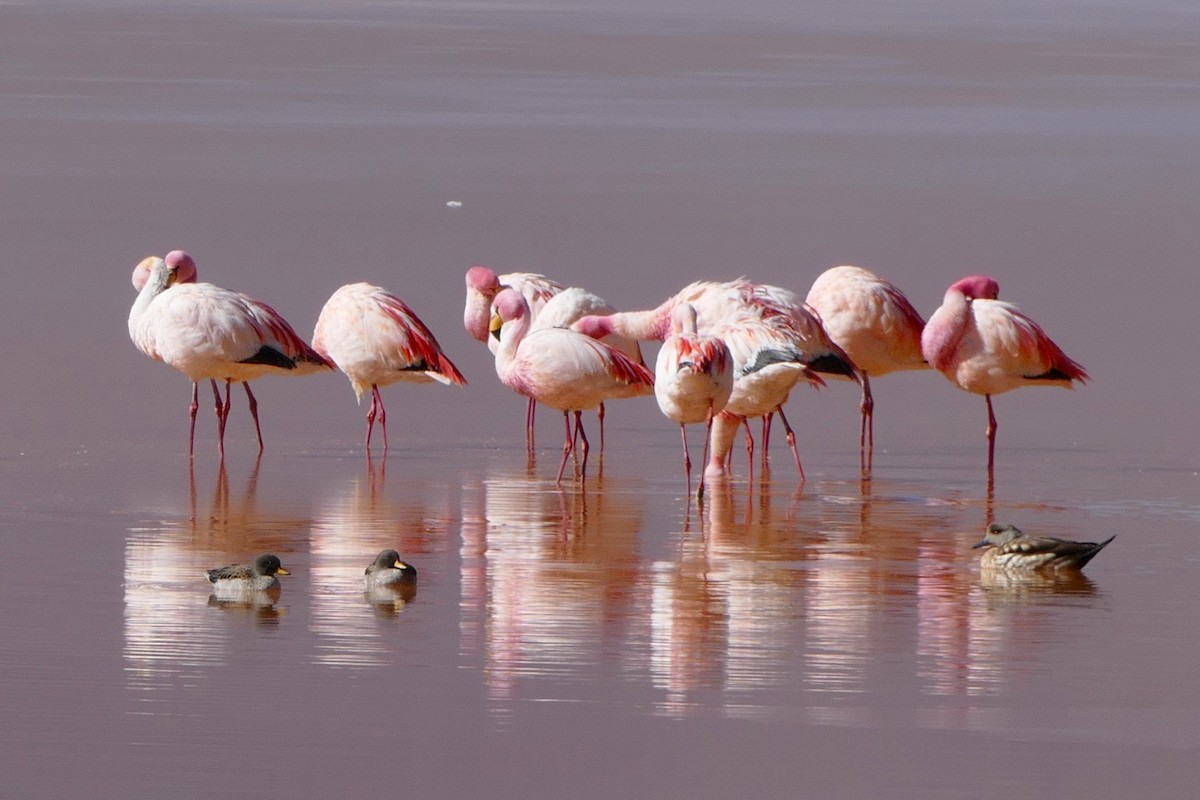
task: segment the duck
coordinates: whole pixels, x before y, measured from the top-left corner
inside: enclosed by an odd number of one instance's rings
[[[277,576],[290,574],[282,565],[280,560],[275,554],[262,554],[249,564],[234,564],[207,570],[208,580],[213,584],[216,595],[233,597],[251,595],[258,592],[279,591],[280,583]]]
[[[1075,541],[1050,537],[1029,536],[1012,524],[991,523],[983,540],[974,545],[973,549],[985,548],[980,559],[981,567],[986,570],[1030,571],[1037,570],[1080,570],[1106,546],[1114,539],[1115,535],[1099,543]]]
[[[415,567],[401,560],[398,552],[392,548],[380,552],[371,564],[365,568],[365,582],[368,589],[383,587],[391,587],[401,584],[416,582],[417,574]]]

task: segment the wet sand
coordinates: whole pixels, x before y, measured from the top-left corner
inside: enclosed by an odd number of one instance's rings
[[[0,6],[0,266],[9,281],[0,322],[8,380],[0,431],[0,537],[10,564],[0,588],[0,766],[13,797],[233,796],[265,774],[264,791],[301,796],[692,797],[1191,797],[1200,737],[1191,543],[1199,517],[1191,314],[1200,202],[1200,39],[1188,9],[1171,5],[937,8],[938,14],[870,2],[802,14],[756,2],[739,12],[662,3],[623,10],[544,2],[496,11],[465,4],[288,4],[151,8]],[[860,263],[895,281],[927,316],[957,277],[986,271],[1094,377],[1076,392],[1028,389],[1000,396],[995,489],[986,487],[983,402],[929,371],[875,381],[877,447],[871,481],[858,476],[858,391],[847,383],[795,393],[788,406],[810,480],[801,488],[778,435],[770,473],[748,482],[736,448],[734,478],[696,507],[684,494],[677,430],[647,399],[610,407],[607,451],[583,483],[554,489],[562,420],[540,414],[536,463],[525,461],[521,400],[496,382],[488,353],[461,330],[463,272],[476,263],[584,284],[622,308],[650,307],[692,279],[746,276],[803,292],[827,266]],[[386,388],[392,444],[388,459],[363,459],[363,408],[341,375],[256,383],[267,451],[259,461],[244,398],[235,397],[224,470],[218,466],[211,406],[202,400],[194,465],[186,461],[187,379],[137,353],[125,333],[134,263],[179,246],[196,256],[201,278],[269,301],[307,337],[323,302],[341,283],[368,279],[398,292],[430,325],[470,386]],[[981,575],[971,549],[989,518],[1068,539],[1118,538],[1075,580],[1014,582]],[[291,571],[275,604],[232,606],[210,602],[204,568],[273,550]],[[421,571],[414,594],[364,596],[361,570],[383,547],[395,547]]]

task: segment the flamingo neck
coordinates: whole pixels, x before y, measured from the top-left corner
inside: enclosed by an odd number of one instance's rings
[[[968,325],[971,314],[970,301],[962,292],[952,289],[946,293],[942,305],[929,320],[922,333],[922,353],[927,362],[935,368],[944,371],[950,368],[959,343]]]
[[[511,381],[519,347],[530,328],[531,320],[528,314],[523,314],[510,320],[505,321],[500,331],[500,338],[495,354],[495,365],[498,376],[503,383],[515,389]]]
[[[478,291],[468,290],[464,313],[464,329],[477,341],[484,342],[488,341],[488,326],[491,310],[491,298]]]

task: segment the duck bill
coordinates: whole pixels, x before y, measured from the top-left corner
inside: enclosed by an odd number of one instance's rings
[[[972,546],[971,550],[972,549],[978,549],[990,546],[992,544],[987,540],[985,539]]]
[[[289,571],[281,567],[276,571],[276,574],[281,575],[286,575],[284,576],[291,575]]]

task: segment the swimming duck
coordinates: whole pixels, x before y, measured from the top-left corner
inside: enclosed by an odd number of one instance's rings
[[[276,575],[289,575],[288,571],[283,568],[279,558],[273,554],[262,554],[256,558],[252,564],[235,564],[207,570],[208,580],[212,582],[218,595],[243,595],[263,591],[278,590],[280,585]]]
[[[1114,539],[1115,535],[1100,543],[1084,542],[1047,537],[1034,537],[1026,535],[1014,525],[993,523],[988,528],[983,540],[972,548],[986,548],[979,560],[983,569],[1013,570],[1079,570]]]
[[[367,588],[395,586],[404,583],[411,583],[416,580],[417,574],[415,567],[401,560],[397,550],[388,549],[380,552],[369,566],[365,570],[365,581]]]

